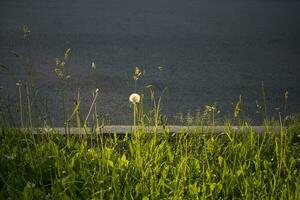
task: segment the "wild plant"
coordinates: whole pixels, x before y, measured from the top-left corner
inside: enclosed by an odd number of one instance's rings
[[[137,82],[141,77],[143,75],[141,69],[140,71],[140,67],[138,66],[136,66],[133,74],[134,84],[134,89],[136,92],[137,88]]]
[[[22,88],[21,90],[22,84],[20,80],[16,83],[16,85],[18,88],[19,103],[20,117],[20,127],[23,128],[24,128],[23,115],[23,109],[22,94]]]
[[[87,122],[89,117],[91,113],[94,108],[94,106],[96,102],[98,95],[99,91],[98,87],[95,91],[95,94],[91,104],[88,112],[84,122],[84,127],[86,131],[87,129]]]
[[[95,103],[94,105],[93,120],[95,125],[94,129],[95,128],[97,134],[100,133],[99,118],[98,110],[97,107],[97,103]],[[93,97],[95,97],[96,93],[97,92],[95,92],[97,88],[96,81],[97,80],[93,80]],[[93,71],[94,73],[96,69],[96,65],[95,62],[92,62],[91,64],[91,68]],[[103,122],[102,125],[103,127]]]
[[[241,96],[240,94],[239,99],[235,105],[234,106],[233,115],[235,120],[237,121],[238,125],[241,125],[241,120],[240,116],[242,109],[242,94]]]
[[[141,99],[139,94],[133,93],[129,96],[129,100],[133,105],[133,123],[134,129],[136,129],[137,121],[136,121],[138,118],[138,108],[137,104],[140,103],[140,99]]]

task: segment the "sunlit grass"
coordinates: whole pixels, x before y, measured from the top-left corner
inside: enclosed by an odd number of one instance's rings
[[[213,199],[300,199],[300,178],[299,174],[300,160],[300,127],[299,118],[295,118],[289,125],[289,129],[282,129],[278,131],[267,131],[261,135],[252,131],[237,132],[228,126],[222,134],[202,133],[202,131],[170,133],[166,130],[161,135],[154,132],[147,132],[141,127],[137,130],[138,134],[121,136],[113,135],[109,136],[97,135],[87,135],[84,139],[75,135],[67,136],[50,132],[38,135],[23,133],[17,129],[1,129],[1,160],[0,164],[1,174],[1,194],[3,198],[26,199],[121,199]]]

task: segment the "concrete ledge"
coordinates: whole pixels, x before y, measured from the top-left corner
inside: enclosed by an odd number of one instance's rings
[[[160,126],[156,127],[152,126],[140,127],[136,127],[136,129],[140,129],[146,132],[152,133],[157,132],[155,133],[171,132],[169,133],[185,132],[190,131],[190,132],[219,133],[225,132],[226,130],[245,131],[247,132],[252,131],[256,133],[263,133],[271,130],[280,131],[280,127],[276,127],[254,126],[240,126],[242,127],[236,126],[186,126],[171,125],[167,126]],[[33,128],[33,133],[45,133],[53,130],[58,133],[63,134],[68,134],[66,133],[75,134],[97,133],[104,134],[124,134],[128,133],[129,134],[133,132],[134,128],[133,126],[123,125],[112,125],[110,126],[105,126],[98,129],[100,130],[95,130],[88,128],[88,129],[71,127],[67,130],[63,127],[55,127],[50,129],[40,128]],[[29,129],[23,129],[24,132]]]

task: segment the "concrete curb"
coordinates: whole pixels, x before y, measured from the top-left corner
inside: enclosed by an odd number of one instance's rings
[[[140,127],[136,127],[136,129],[140,129],[146,132],[152,133],[156,132],[157,133],[161,133],[168,132],[172,133],[185,132],[189,131],[190,132],[219,133],[225,132],[227,130],[243,131],[247,132],[252,131],[256,133],[263,133],[272,130],[280,131],[280,127],[276,127],[254,126],[240,126],[242,127],[236,126],[186,126],[170,125],[168,126],[160,126],[156,127],[152,126]],[[49,129],[41,128],[33,128],[33,133],[45,133],[51,130],[53,130],[58,133],[63,134],[68,134],[66,133],[75,134],[97,133],[106,134],[124,134],[128,133],[128,134],[132,133],[135,128],[133,126],[123,125],[113,125],[109,126],[100,127],[98,131],[88,128],[87,129],[81,128],[71,127],[67,130],[63,127],[54,127]],[[29,129],[22,129],[23,131],[27,131]]]

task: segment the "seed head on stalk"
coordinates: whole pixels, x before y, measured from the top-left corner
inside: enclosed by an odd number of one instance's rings
[[[132,93],[129,98],[130,102],[133,102],[131,103],[135,104],[140,102],[140,95],[136,93]]]
[[[136,93],[132,93],[129,97],[129,100],[132,104],[133,102],[134,108],[133,117],[134,125],[134,129],[136,126],[136,115],[138,112],[137,104],[140,102],[140,95]]]

